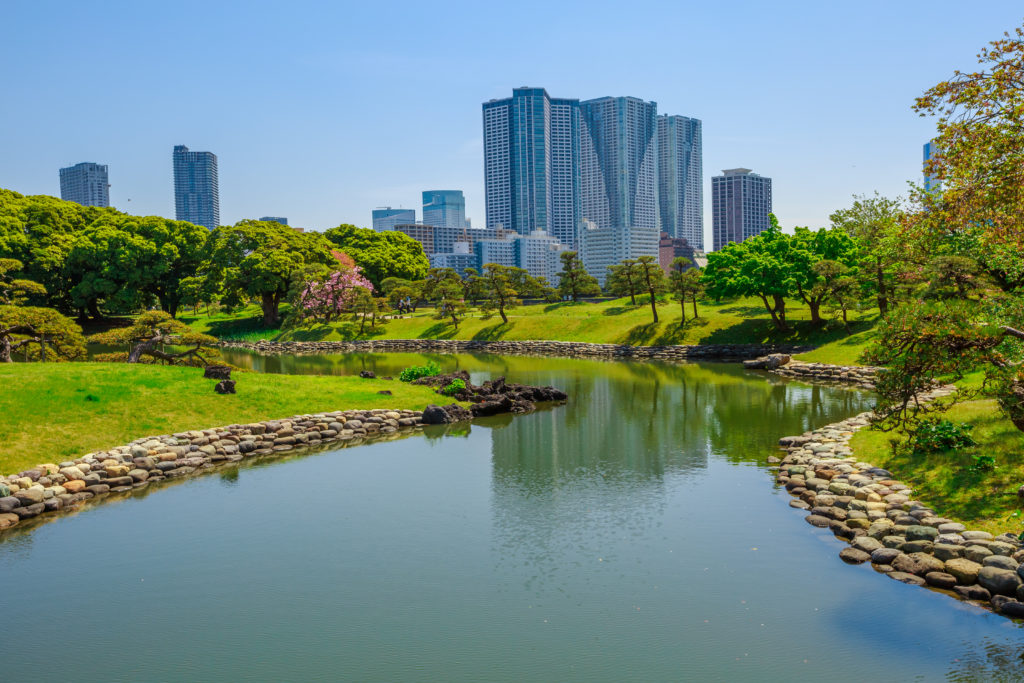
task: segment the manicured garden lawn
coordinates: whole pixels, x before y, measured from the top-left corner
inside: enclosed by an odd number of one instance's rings
[[[636,307],[625,298],[601,303],[563,303],[522,306],[509,312],[509,322],[505,325],[497,314],[485,315],[475,310],[456,327],[448,320],[434,320],[432,309],[423,309],[358,335],[359,324],[348,319],[330,324],[287,330],[269,330],[261,328],[258,308],[252,306],[233,315],[221,314],[213,316],[182,314],[181,319],[199,330],[223,338],[253,340],[262,339],[318,341],[364,338],[522,340],[550,340],[641,345],[761,343],[770,342],[827,345],[808,356],[809,360],[847,364],[854,364],[874,325],[875,313],[853,314],[851,328],[855,334],[851,337],[841,324],[832,321],[823,328],[810,326],[807,307],[791,301],[788,313],[792,328],[789,332],[777,331],[759,299],[744,299],[721,303],[705,302],[698,305],[700,317],[694,320],[689,305],[685,324],[680,325],[680,304],[669,299],[658,304],[659,323],[653,323],[649,304],[638,300]]]
[[[204,379],[200,369],[163,366],[91,363],[0,363],[0,384],[6,388],[0,396],[0,473],[10,474],[44,462],[56,463],[100,449],[122,445],[140,437],[333,410],[387,408],[421,409],[441,398],[425,387],[390,381],[346,377],[236,373],[238,394],[216,395],[213,380]],[[392,390],[392,397],[376,393],[382,389]]]
[[[967,422],[975,426],[972,435],[979,445],[959,451],[920,456],[894,455],[889,443],[894,434],[864,429],[855,435],[851,444],[857,458],[889,470],[901,481],[914,488],[916,498],[933,507],[940,515],[963,522],[970,528],[985,530],[997,534],[1007,531],[1024,532],[1024,518],[1015,515],[1021,508],[1016,490],[1024,483],[1024,433],[1016,429],[1010,420],[1002,416],[994,400],[975,400],[956,405],[946,411],[943,416],[954,422]],[[975,455],[988,455],[995,458],[995,470],[981,470],[973,467]]]

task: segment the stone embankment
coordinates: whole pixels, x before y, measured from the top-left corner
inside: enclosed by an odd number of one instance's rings
[[[296,448],[341,442],[358,443],[366,439],[382,438],[418,428],[422,421],[422,412],[407,410],[349,410],[298,416],[292,418],[143,438],[126,445],[56,464],[44,464],[18,474],[0,478],[0,531],[41,515],[72,509],[93,498],[131,491],[159,481],[197,475],[216,467],[254,457],[285,453]]]
[[[812,346],[748,344],[733,344],[634,346],[619,344],[603,344],[580,342],[533,341],[438,340],[432,339],[381,339],[349,341],[296,341],[276,342],[263,340],[258,342],[220,341],[221,347],[243,349],[266,354],[280,354],[380,352],[477,353],[490,353],[504,355],[530,355],[587,358],[654,360],[743,360],[776,353],[794,354],[812,350]]]
[[[987,532],[967,529],[964,525],[939,516],[935,511],[913,498],[913,489],[895,480],[888,471],[857,460],[849,445],[854,432],[869,425],[873,414],[867,413],[799,435],[780,438],[780,446],[788,452],[783,459],[770,458],[770,462],[779,463],[777,479],[795,498],[789,505],[808,512],[807,522],[815,527],[827,528],[850,545],[838,554],[843,561],[852,564],[870,563],[875,570],[901,582],[942,590],[1010,617],[1024,619],[1024,550],[1018,537],[1009,533],[995,537]],[[942,387],[922,398],[930,400],[953,392],[953,387]]]
[[[751,369],[763,369],[776,374],[803,380],[851,384],[867,389],[873,389],[876,375],[884,368],[865,366],[844,366],[793,360],[789,354],[775,353],[744,361],[744,367]]]

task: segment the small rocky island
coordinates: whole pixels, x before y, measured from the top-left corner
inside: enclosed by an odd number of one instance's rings
[[[468,409],[454,402],[447,406],[429,405],[424,409],[422,419],[423,424],[444,424],[504,413],[522,414],[533,411],[539,402],[564,402],[568,397],[566,393],[552,386],[540,387],[506,382],[503,376],[476,386],[471,383],[469,373],[463,370],[452,373],[420,378],[411,383],[436,387],[439,393],[446,387],[461,383],[465,386],[445,395],[460,401],[471,403]]]

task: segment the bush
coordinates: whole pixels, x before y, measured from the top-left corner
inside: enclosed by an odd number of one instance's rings
[[[411,366],[402,370],[399,376],[399,380],[403,382],[409,382],[424,377],[435,376],[441,373],[440,367],[432,361],[422,366]]]
[[[945,419],[932,418],[922,421],[912,435],[910,443],[912,454],[920,455],[958,449],[976,445],[976,441],[969,435],[974,426],[968,423],[957,424]]]
[[[449,384],[441,389],[441,394],[449,397],[453,396],[466,389],[466,385],[464,380],[456,378]]]

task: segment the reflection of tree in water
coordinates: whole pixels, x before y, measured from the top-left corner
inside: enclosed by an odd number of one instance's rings
[[[507,427],[492,430],[492,511],[502,560],[526,564],[532,573],[531,582],[555,576],[559,569],[613,553],[623,537],[646,535],[660,520],[672,487],[688,485],[707,470],[710,453],[724,453],[729,461],[760,461],[781,435],[803,432],[807,427],[841,419],[860,410],[869,397],[845,390],[788,383],[771,383],[731,365],[677,365],[617,363],[595,368],[594,362],[566,360],[562,368],[530,372],[528,378],[511,375],[513,380],[559,386],[571,396],[567,406],[516,418]]]
[[[954,661],[946,677],[950,681],[969,683],[995,682],[1018,683],[1024,680],[1024,647],[1019,640],[996,642],[986,637],[981,643],[969,644],[969,650]]]

